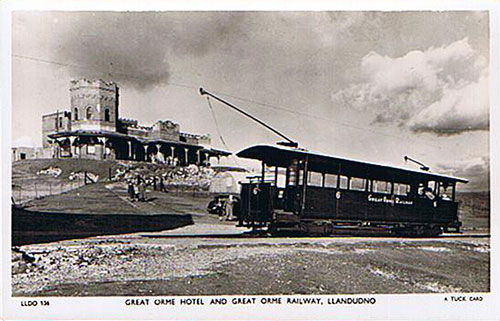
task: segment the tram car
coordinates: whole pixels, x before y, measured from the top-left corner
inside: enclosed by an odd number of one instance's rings
[[[239,225],[251,228],[267,228],[269,232],[299,231],[306,234],[327,235],[351,229],[364,229],[388,231],[395,235],[418,236],[436,236],[444,232],[459,232],[461,224],[458,217],[458,203],[456,199],[456,183],[467,183],[467,180],[424,171],[404,169],[309,152],[296,148],[266,145],[257,145],[245,149],[237,153],[238,157],[261,161],[262,170],[261,179],[241,183],[240,206],[237,216]],[[284,173],[285,179],[278,179],[279,173]],[[275,173],[270,179],[269,172]]]

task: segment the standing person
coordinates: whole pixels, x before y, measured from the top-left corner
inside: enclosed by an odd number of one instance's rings
[[[144,180],[141,180],[139,184],[139,200],[142,202],[146,201],[145,200],[145,194],[146,186]]]
[[[164,186],[163,180],[163,176],[160,175],[159,178],[159,189],[160,191],[164,191],[165,187]]]
[[[139,201],[141,200],[140,195],[140,187],[142,179],[140,175],[138,173],[135,180],[134,188],[134,192],[135,198]]]
[[[229,195],[229,196],[225,203],[225,213],[226,215],[225,220],[229,221],[233,220],[233,204],[234,202],[233,195]]]
[[[128,188],[128,192],[129,198],[133,201],[135,197],[134,188],[133,184],[131,179],[129,179],[127,180]]]

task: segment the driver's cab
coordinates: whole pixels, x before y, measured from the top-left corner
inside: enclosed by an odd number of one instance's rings
[[[451,183],[444,181],[431,180],[427,181],[418,183],[417,196],[418,198],[425,199],[432,201],[438,200],[442,201],[455,202],[455,183]]]

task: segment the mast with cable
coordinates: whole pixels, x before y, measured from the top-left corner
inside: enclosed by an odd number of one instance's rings
[[[283,134],[274,128],[257,118],[241,109],[219,97],[218,97],[200,87],[199,91],[202,96],[206,95],[228,106],[249,118],[258,123],[272,132],[286,140],[287,141],[282,141],[276,143],[283,146],[298,148],[298,142],[294,141]]]

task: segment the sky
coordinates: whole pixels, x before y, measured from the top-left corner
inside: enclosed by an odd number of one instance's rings
[[[462,190],[489,190],[489,18],[487,12],[320,12],[14,12],[12,21],[12,137],[14,146],[41,146],[41,115],[58,110],[69,110],[69,80],[84,77],[115,81],[120,88],[120,117],[136,119],[142,124],[150,125],[156,121],[169,119],[179,123],[182,131],[212,135],[212,146],[236,152],[254,144],[273,144],[281,138],[223,105],[212,100],[213,112],[198,91],[199,86],[231,102],[264,121],[298,142],[302,148],[343,157],[416,169],[416,165],[403,162],[405,154],[430,166],[432,171],[466,178],[471,181]]]

